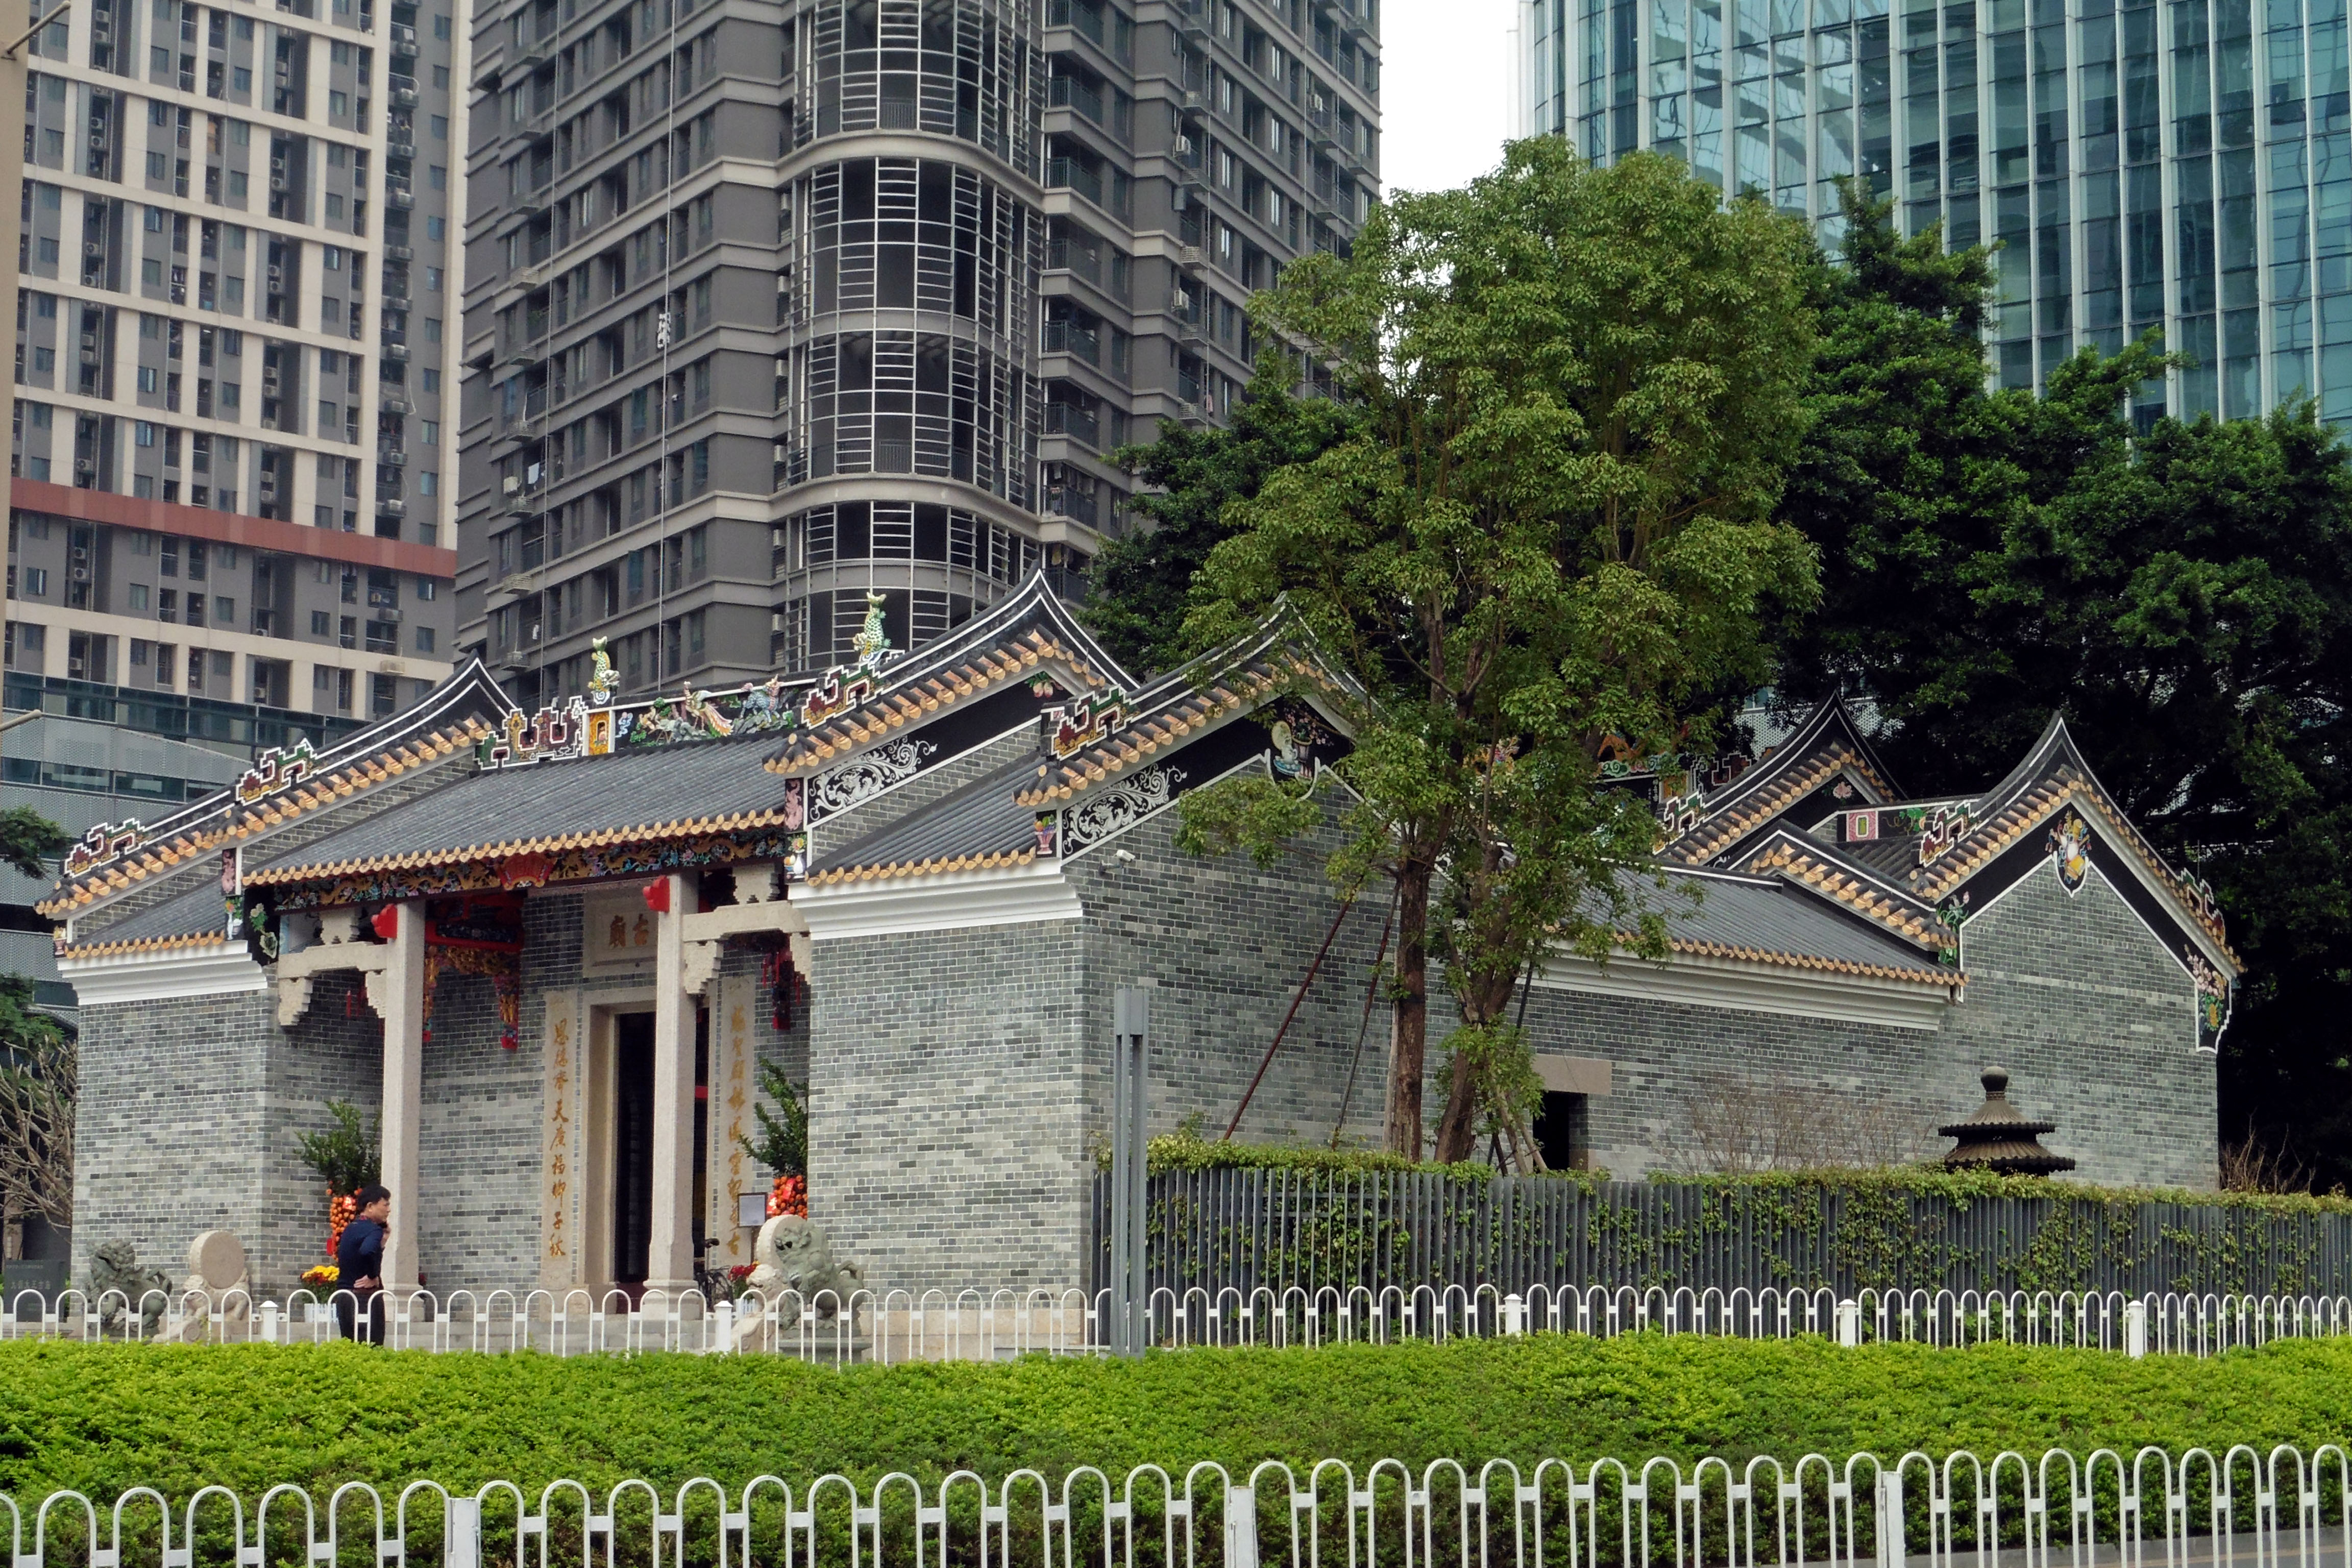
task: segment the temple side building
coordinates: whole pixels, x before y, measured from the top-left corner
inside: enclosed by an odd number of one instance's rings
[[[824,678],[620,702],[601,664],[583,696],[524,712],[475,664],[410,712],[328,750],[271,753],[228,788],[149,829],[89,836],[46,906],[84,1011],[75,1247],[123,1239],[163,1258],[210,1226],[244,1237],[259,1285],[279,1288],[320,1255],[327,1200],[295,1152],[333,1097],[382,1115],[386,1180],[397,1194],[388,1279],[434,1289],[678,1285],[707,1245],[719,1263],[749,1260],[741,1203],[770,1181],[744,1151],[761,1061],[809,1086],[811,1212],[878,1285],[1066,1285],[1087,1279],[1093,1147],[1108,1128],[1113,991],[1151,985],[1154,1119],[1231,1116],[1286,1010],[1298,1010],[1241,1128],[1247,1140],[1375,1138],[1388,1043],[1361,990],[1384,936],[1374,900],[1339,913],[1311,844],[1274,868],[1177,851],[1174,805],[1190,790],[1251,770],[1339,794],[1346,689],[1283,616],[1204,665],[1138,682],[1088,637],[1043,574],[912,655],[894,650],[878,610]],[[1608,773],[1657,802],[1673,950],[1664,961],[1552,959],[1532,983],[1527,1015],[1545,1079],[1548,1157],[1630,1173],[1697,1164],[1726,1099],[1801,1092],[1823,1119],[1923,1131],[1975,1105],[1980,1069],[1999,1062],[2086,1180],[2210,1187],[2216,1173],[2214,1052],[2238,967],[2208,891],[2153,854],[2056,723],[2008,778],[1969,798],[1906,802],[1851,716],[1829,707],[1757,759],[1625,759]]]

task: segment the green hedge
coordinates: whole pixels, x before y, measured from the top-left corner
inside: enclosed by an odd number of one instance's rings
[[[2112,1205],[2162,1202],[2287,1215],[2352,1213],[2352,1196],[2340,1189],[2326,1194],[2193,1191],[2175,1188],[2107,1186],[1927,1164],[1871,1169],[1847,1168],[1732,1175],[1694,1175],[1655,1172],[1646,1179],[1654,1185],[1693,1185],[1711,1191],[1796,1194],[1814,1190],[1870,1194],[1893,1193],[1948,1199],[1957,1209],[1984,1198],[2050,1199],[2059,1197]],[[1484,1183],[1498,1173],[1486,1163],[1419,1162],[1371,1150],[1237,1143],[1202,1137],[1197,1127],[1188,1126],[1148,1141],[1148,1164],[1151,1173],[1241,1169],[1319,1173],[1367,1172],[1416,1173]],[[1596,1191],[1611,1180],[1610,1172],[1597,1169],[1545,1173]],[[1108,1142],[1097,1149],[1098,1168],[1108,1171],[1111,1155]]]
[[[831,1371],[766,1358],[551,1358],[391,1353],[357,1347],[0,1346],[0,1489],[26,1500],[61,1486],[105,1498],[139,1484],[184,1499],[201,1483],[225,1483],[250,1498],[275,1481],[324,1489],[348,1478],[396,1484],[425,1476],[466,1489],[496,1476],[536,1488],[562,1475],[599,1486],[633,1475],[668,1484],[701,1473],[734,1485],[766,1471],[793,1481],[835,1468],[866,1481],[898,1468],[929,1481],[963,1466],[993,1479],[1025,1465],[1053,1477],[1087,1463],[1118,1476],[1138,1462],[1346,1459],[1517,1458],[1829,1453],[2114,1447],[2307,1444],[2352,1436],[2352,1342],[2290,1342],[2203,1362],[1990,1346],[1960,1351],[1893,1345],[1843,1352],[1818,1340],[1759,1343],[1649,1336],[1599,1342],[1573,1337],[1297,1351],[1187,1352],[1131,1363],[1064,1359]]]

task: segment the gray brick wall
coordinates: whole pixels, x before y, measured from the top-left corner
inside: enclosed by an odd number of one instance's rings
[[[814,946],[812,1089],[811,1217],[832,1232],[838,1252],[865,1263],[870,1282],[915,1289],[978,1284],[1060,1287],[1083,1278],[1088,1166],[1086,1158],[1091,1050],[1082,1026],[1091,1008],[1077,930],[1068,921],[825,942]]]

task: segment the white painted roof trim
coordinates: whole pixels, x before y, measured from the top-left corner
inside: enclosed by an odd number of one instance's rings
[[[850,938],[1080,919],[1085,910],[1057,860],[1036,860],[1025,866],[994,869],[890,877],[819,885],[794,885],[790,904],[805,919],[812,939],[819,942]]]
[[[82,1007],[171,1000],[196,995],[259,993],[267,987],[268,975],[251,958],[242,939],[144,952],[87,957],[64,956],[57,963],[61,977],[73,985]]]
[[[1576,954],[1558,953],[1548,958],[1533,982],[1538,987],[1585,993],[1634,1001],[1676,1003],[1705,1007],[1931,1031],[1940,1027],[1946,1011],[1959,1002],[1963,988],[1957,976],[1950,987],[1720,957],[1676,953],[1662,964],[1630,954],[1618,954],[1604,967]]]

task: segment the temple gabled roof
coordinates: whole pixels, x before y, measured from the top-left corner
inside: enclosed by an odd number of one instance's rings
[[[453,755],[490,733],[492,721],[511,704],[478,659],[468,661],[415,707],[318,752],[306,742],[264,753],[236,784],[189,805],[150,826],[134,821],[95,828],[67,856],[66,873],[38,911],[58,919],[73,917],[231,844],[265,839],[289,824]]]
[[[759,769],[759,740],[718,739],[469,773],[399,808],[354,824],[245,872],[247,886],[268,886],[619,845],[646,846],[677,838],[786,825],[786,784]]]
[[[1670,862],[1693,866],[1727,863],[1744,842],[1793,812],[1817,818],[1841,805],[1869,805],[1891,802],[1899,796],[1890,774],[1843,701],[1833,700],[1818,707],[1805,722],[1764,760],[1720,786],[1702,791],[1696,805],[1685,805],[1675,835],[1661,852]],[[1841,784],[1847,789],[1844,798],[1835,797]]]
[[[1675,952],[1946,987],[1962,986],[1966,976],[1931,952],[1891,931],[1885,921],[1864,915],[1849,901],[1811,896],[1822,890],[1801,880],[1712,870],[1673,872],[1670,882],[1696,888],[1700,895],[1696,908],[1667,914],[1669,949]]]
[[[768,771],[790,776],[815,773],[920,721],[1054,665],[1087,693],[1122,691],[1133,680],[1083,628],[1041,573],[1034,574],[1006,598],[915,654],[885,667],[855,666],[826,677],[835,686],[829,698],[821,685],[814,700],[840,702],[838,713],[793,731],[764,762]]]
[[[893,660],[876,614],[858,640],[859,661],[812,685],[747,681],[740,689],[514,711],[479,665],[469,665],[422,706],[320,756],[272,760],[239,784],[121,847],[103,837],[49,907],[70,913],[180,867],[182,895],[79,935],[74,954],[135,954],[223,931],[226,906],[198,857],[226,843],[244,843],[243,884],[278,910],[423,896],[481,887],[535,887],[751,858],[776,862],[817,891],[889,878],[920,898],[924,878],[978,872],[1035,875],[1097,850],[1197,787],[1253,766],[1278,779],[1311,778],[1351,744],[1343,720],[1363,700],[1286,605],[1228,647],[1139,685],[1101,648],[1041,575],[913,657]],[[1956,987],[1964,921],[2056,854],[2071,890],[2095,862],[2204,987],[2236,971],[2209,889],[2171,870],[2116,809],[2058,721],[2003,781],[1980,795],[1906,804],[1851,712],[1830,702],[1753,767],[1691,771],[1687,791],[1660,805],[1671,835],[1659,858],[1705,896],[1671,922],[1677,953]],[[958,757],[985,757],[989,772],[868,831],[853,811]],[[470,744],[479,765],[334,823],[319,814]],[[812,847],[809,828],[823,821],[861,836]],[[273,845],[278,829],[299,820],[317,826]]]
[[[1251,710],[1281,689],[1302,689],[1333,699],[1357,695],[1357,688],[1321,658],[1311,635],[1287,605],[1279,605],[1257,627],[1233,645],[1201,656],[1156,679],[1115,707],[1098,704],[1071,717],[1070,723],[1054,737],[1051,757],[1038,769],[1036,779],[1019,797],[1024,805],[1055,806],[1197,739],[1210,728]]]
[[[1828,844],[1781,823],[1759,837],[1751,838],[1738,856],[1736,868],[1756,877],[1779,877],[1859,919],[1925,951],[1949,954],[1958,949],[1950,931],[1939,921],[1934,906],[1918,899],[1897,879],[1892,879],[1850,852],[1859,847]]]
[[[2053,716],[2036,745],[2006,778],[1968,804],[1966,822],[1948,822],[1946,843],[1924,850],[1910,879],[1920,897],[1941,903],[2012,857],[2070,806],[2082,806],[2087,826],[2110,843],[2126,867],[2146,891],[2163,900],[2197,936],[2214,963],[2235,973],[2243,966],[2227,944],[2226,923],[2207,883],[2174,869],[2129,820],[2093,773],[2060,716]]]

